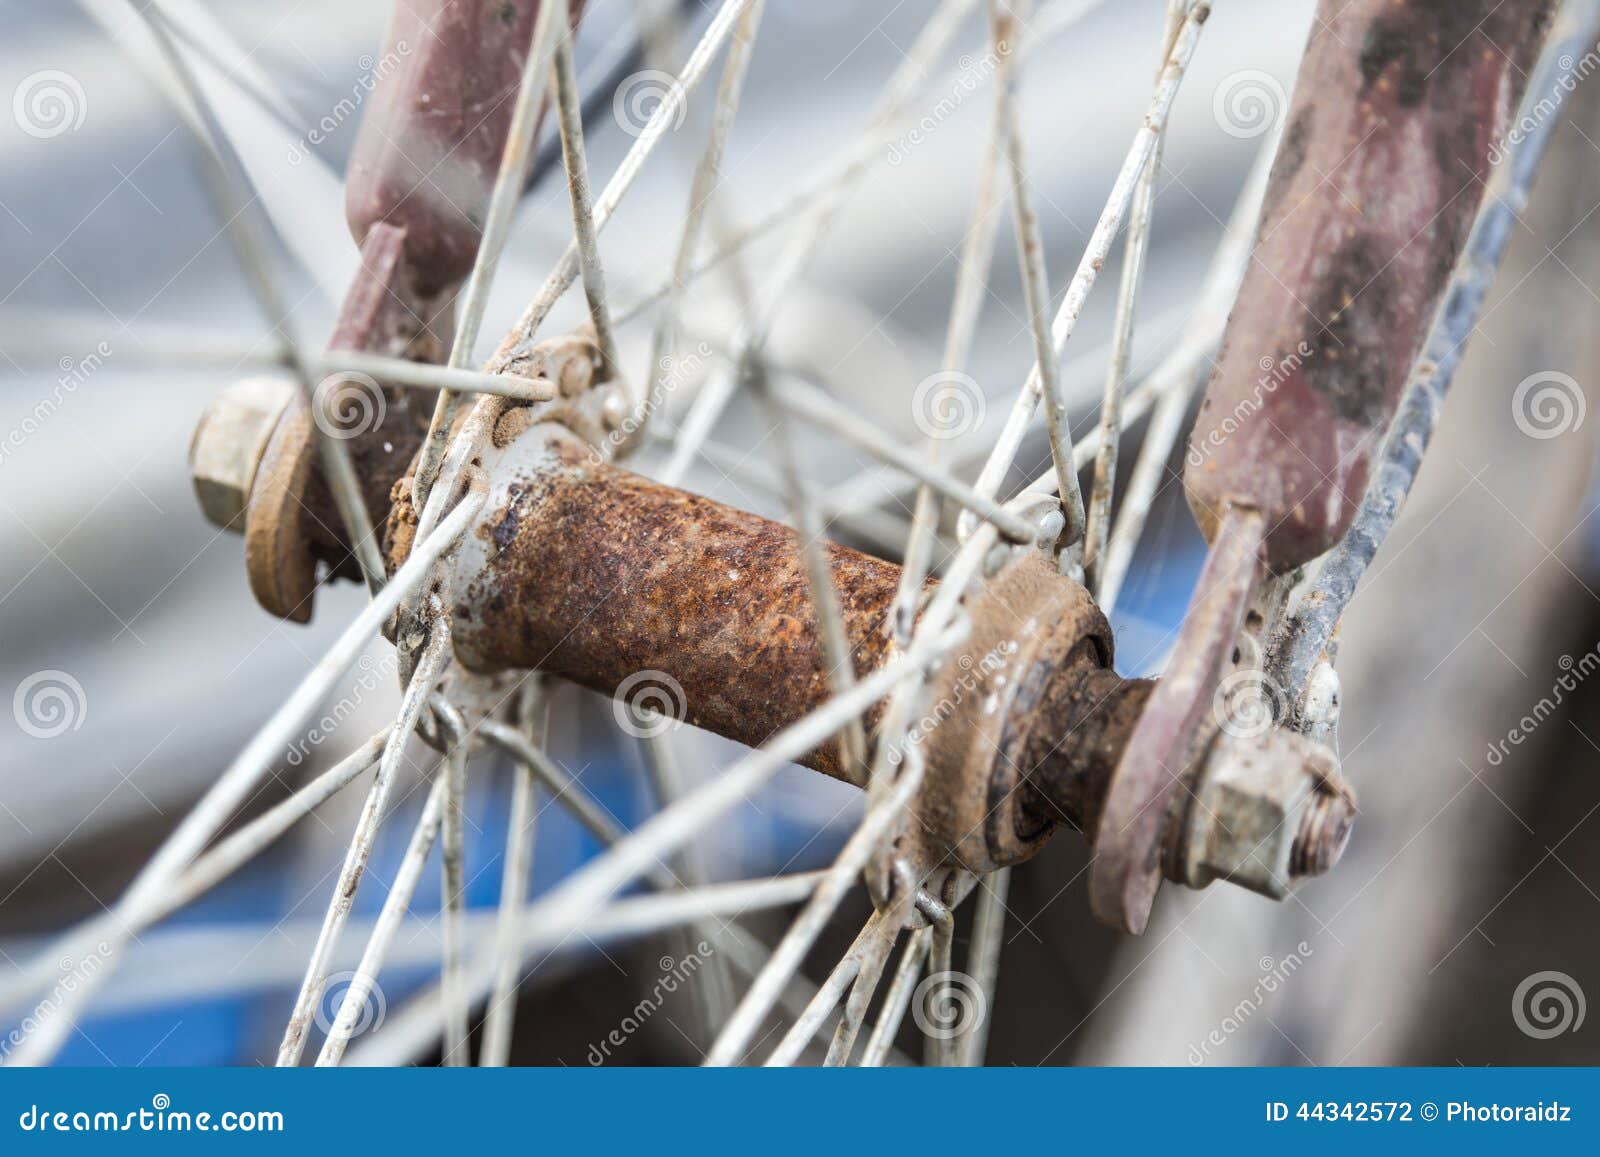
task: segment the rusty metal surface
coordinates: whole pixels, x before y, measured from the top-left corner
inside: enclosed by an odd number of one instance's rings
[[[430,294],[455,288],[471,271],[530,41],[539,0],[412,0],[395,6],[383,58],[399,61],[395,71],[379,81],[366,111],[349,164],[346,188],[346,213],[353,236],[362,242],[373,225],[384,221],[407,231],[406,255],[421,290]]]
[[[492,480],[490,501],[447,575],[458,659],[472,671],[538,668],[625,701],[641,694],[696,725],[754,747],[831,696],[807,579],[792,528],[620,470],[559,424],[539,423],[528,408],[504,412],[482,462]],[[1026,859],[1061,822],[1081,827],[1099,811],[1098,797],[1149,685],[1125,682],[1110,672],[1111,632],[1086,591],[1033,552],[1025,552],[970,601],[971,636],[936,676],[908,742],[921,746],[929,767],[927,786],[914,801],[911,834],[939,851],[923,860],[982,871]],[[894,654],[888,620],[901,576],[899,566],[831,543],[827,550],[858,677],[880,668]],[[389,529],[391,563],[404,558],[415,523],[403,481]],[[810,752],[804,764],[861,786],[843,767],[836,741]],[[867,714],[869,732],[875,731],[884,704]]]
[[[1061,822],[1079,826],[1084,810],[1099,807],[1082,799],[1093,774],[1079,774],[1075,757],[1092,748],[1087,719],[1102,723],[1118,713],[1095,713],[1096,702],[1071,692],[1092,680],[1111,704],[1121,701],[1124,682],[1108,669],[1112,653],[1111,630],[1084,587],[1062,576],[1046,554],[1026,550],[966,601],[971,632],[960,650],[933,679],[924,716],[916,725],[927,764],[923,786],[913,803],[917,821],[911,833],[926,864],[954,863],[976,872],[987,872],[1030,858]]]
[[[384,59],[398,62],[393,72],[379,77],[362,121],[346,181],[346,216],[361,249],[361,269],[348,291],[329,348],[376,352],[424,362],[442,362],[453,340],[456,289],[473,267],[538,8],[538,0],[428,0],[395,8]],[[265,610],[296,622],[309,620],[320,563],[328,579],[357,575],[316,450],[316,428],[303,400],[283,415],[258,468],[245,531],[247,566],[253,591]],[[390,486],[406,470],[425,435],[434,394],[362,381],[365,396],[349,402],[363,414],[359,429],[338,429],[350,452],[368,509],[380,523],[388,509]],[[572,21],[577,24],[582,4],[573,4]]]
[[[1095,852],[1090,875],[1091,901],[1096,915],[1114,926],[1138,933],[1145,927],[1162,874],[1161,853],[1170,811],[1200,745],[1219,722],[1213,716],[1213,693],[1230,658],[1252,594],[1260,576],[1265,520],[1259,511],[1233,506],[1222,520],[1166,670],[1147,701],[1109,785],[1094,841]]]
[[[1229,323],[1225,345],[1191,437],[1185,480],[1191,506],[1210,537],[1230,500],[1256,505],[1268,516],[1267,557],[1274,572],[1292,568],[1335,546],[1352,520],[1404,383],[1473,220],[1490,159],[1550,21],[1553,0],[1321,0],[1267,194],[1253,257]]]
[[[254,477],[245,523],[246,565],[253,593],[266,611],[300,623],[310,618],[319,561],[331,577],[355,577],[358,572],[318,458],[314,418],[302,395],[297,394],[278,421]],[[436,312],[433,304],[418,297],[410,284],[404,261],[405,232],[385,223],[370,230],[362,247],[362,271],[346,296],[329,348],[363,350],[438,362],[448,339],[425,322]],[[350,400],[352,424],[344,426],[336,406],[334,435],[346,441],[369,512],[384,513],[391,481],[405,470],[423,437],[432,393],[378,385],[367,381]]]
[[[830,697],[807,581],[790,528],[680,490],[663,486],[601,461],[589,446],[554,425],[519,432],[528,412],[512,410],[501,419],[495,442],[509,444],[496,465],[485,460],[494,483],[488,511],[461,552],[453,613],[459,625],[458,655],[470,669],[538,667],[609,695],[640,672],[664,672],[681,685],[686,720],[753,746]],[[847,548],[828,545],[828,556],[849,627],[849,643],[859,675],[883,664],[891,646],[883,618],[898,583],[898,567]],[[837,751],[831,744],[811,757],[819,770],[842,776]]]
[[[1152,679],[1124,679],[1107,667],[1079,663],[1071,677],[1054,680],[1047,687],[1038,709],[1039,717],[1054,721],[1058,727],[1036,729],[1022,749],[1020,764],[1031,797],[1024,806],[1033,813],[1049,817],[1053,823],[1073,826],[1091,841],[1095,838],[1108,786],[1137,720],[1156,684]]]

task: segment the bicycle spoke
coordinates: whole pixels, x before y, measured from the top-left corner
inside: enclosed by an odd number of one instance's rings
[[[975,1017],[954,1043],[954,1062],[969,1067],[983,1065],[989,1023],[994,1005],[1011,872],[1011,868],[1003,868],[990,874],[981,882],[975,908],[971,942],[968,952],[968,970],[976,989],[983,995],[989,1016]]]
[[[446,732],[449,750],[437,774],[444,784],[444,799],[442,820],[441,893],[442,954],[441,978],[446,1028],[442,1062],[448,1068],[468,1065],[469,1009],[464,987],[465,915],[465,877],[464,866],[466,769],[468,746],[465,723],[459,713],[441,702],[442,697],[434,697],[434,713]]]
[[[793,1063],[803,1052],[859,974],[864,952],[871,943],[881,936],[886,919],[882,911],[875,911],[867,919],[851,946],[832,970],[801,1015],[786,1032],[765,1063],[766,1067],[785,1066]],[[719,1063],[712,1059],[707,1063]]]
[[[1157,134],[1150,159],[1141,173],[1133,201],[1124,248],[1124,261],[1113,323],[1112,347],[1101,406],[1100,437],[1096,457],[1085,533],[1083,562],[1086,584],[1093,593],[1099,594],[1102,557],[1108,537],[1121,431],[1120,405],[1131,359],[1136,308],[1146,259],[1155,194],[1165,133],[1164,126]],[[1168,0],[1160,59],[1167,59],[1189,4],[1189,0]]]
[[[690,265],[683,278],[687,284],[695,281],[766,236],[807,218],[823,203],[846,192],[881,153],[895,131],[905,126],[906,100],[902,98],[893,114],[878,122],[828,160],[815,167],[815,173],[795,184],[794,191],[771,204],[751,221],[732,231],[709,254]],[[1015,49],[1024,59],[1109,0],[1058,0],[1027,30],[1028,36]],[[627,324],[668,299],[675,291],[675,280],[670,279],[617,312],[617,324]],[[918,96],[932,72],[924,72],[922,81],[908,96]],[[973,78],[975,86],[987,83],[988,75],[980,74]]]
[[[318,1067],[336,1066],[340,1063],[366,1009],[394,936],[410,905],[424,868],[439,833],[449,794],[447,758],[438,769],[394,879],[385,898],[378,919],[342,999],[316,1061]],[[448,970],[444,984],[449,989]]]
[[[582,115],[570,35],[563,35],[557,47],[554,88],[556,93],[561,137],[568,181],[581,279],[603,365],[608,373],[615,374],[619,371],[615,341],[606,295],[603,270],[593,212],[582,123]],[[552,0],[552,6],[566,23],[567,0]]]
[[[803,272],[860,179],[869,171],[871,157],[863,157],[851,170],[849,176],[824,194],[807,214],[800,229],[778,257],[765,294],[752,306],[749,319],[736,340],[735,365],[750,365],[764,347],[780,301]],[[878,128],[895,117],[900,107],[914,94],[920,78],[948,47],[965,15],[976,0],[943,0],[892,76],[864,135],[876,141]],[[738,378],[715,378],[695,399],[680,428],[674,453],[658,476],[671,484],[682,480],[733,394]]]
[[[1159,396],[1134,467],[1128,478],[1123,501],[1100,568],[1097,601],[1108,616],[1115,607],[1133,556],[1195,391],[1199,388],[1212,352],[1219,344],[1249,256],[1253,230],[1260,214],[1278,138],[1274,131],[1265,140],[1231,212],[1189,324],[1189,335],[1179,352],[1150,377],[1154,380],[1164,372],[1173,385]],[[1188,357],[1190,351],[1198,351],[1200,356]]]
[[[113,906],[107,926],[72,933],[57,946],[56,957],[73,961],[93,951],[102,954],[102,966],[92,977],[63,988],[67,995],[53,1016],[11,1054],[10,1064],[42,1064],[56,1053],[90,995],[111,975],[140,912],[152,907],[172,881],[202,851],[295,738],[307,717],[333,688],[408,593],[426,581],[436,563],[476,514],[484,499],[481,490],[460,502],[432,536],[418,541],[410,557],[384,589],[372,599],[284,703],[178,825]],[[0,996],[0,1009],[26,998],[32,987],[8,984]]]
[[[678,326],[681,299],[709,209],[718,194],[724,150],[739,107],[757,30],[764,11],[764,0],[755,0],[742,16],[729,49],[712,112],[710,131],[692,179],[688,206],[675,255],[667,292],[652,337],[648,367],[650,391],[670,380],[676,372],[674,340]]]
[[[1000,174],[1004,159],[1002,113],[997,100],[970,220],[963,239],[939,372],[945,374],[962,374],[966,371],[988,281],[988,273],[996,243],[1000,213]],[[901,579],[892,614],[895,638],[902,646],[910,639],[937,532],[941,511],[931,485],[925,479],[915,495],[912,522],[903,550]],[[942,463],[946,439],[928,435],[923,455],[929,469],[937,471]],[[982,499],[974,490],[971,496]]]
[[[666,134],[666,126],[676,119],[688,96],[696,87],[741,14],[753,0],[724,0],[723,4],[656,109],[592,207],[595,232],[602,230],[638,175],[646,160]],[[530,342],[555,303],[580,273],[577,241],[571,243],[548,278],[500,346],[490,365],[491,370],[503,368],[518,348]]]
[[[294,825],[376,763],[389,731],[386,727],[330,769],[202,854],[168,887],[155,896],[144,907],[119,913],[116,908],[82,923],[63,935],[62,942],[92,943],[120,925],[130,940],[219,884],[287,832]],[[7,986],[0,1008],[30,992],[47,989],[60,966],[54,953],[42,953],[30,960]]]
[[[796,532],[796,548],[805,573],[829,685],[835,694],[847,693],[855,683],[854,661],[844,623],[843,613],[830,561],[821,542],[824,530],[799,464],[790,426],[782,406],[777,403],[766,367],[760,361],[760,352],[752,348],[736,371],[750,380],[750,388],[765,409],[773,426],[772,438],[777,448],[778,467],[790,517]],[[858,714],[846,720],[839,737],[842,764],[851,778],[864,780],[868,771],[868,747],[863,721]]]
[[[1052,324],[1048,347],[1058,355],[1072,336],[1084,306],[1128,210],[1137,180],[1148,163],[1198,41],[1204,5],[1191,12],[1181,27],[1142,122],[1129,149]],[[1040,398],[1043,383],[1040,364],[1034,364],[974,489],[994,496],[1011,467]],[[1073,469],[1063,472],[1058,464],[1056,485],[1064,485],[1059,475],[1071,473],[1075,490],[1075,448]]]
[[[607,850],[615,849],[630,838],[628,833],[539,747],[518,730],[499,723],[485,721],[476,732],[500,748],[528,769],[544,788]],[[718,941],[739,964],[753,971],[764,965],[766,955],[761,945],[737,924],[708,922],[697,927],[707,939]],[[669,854],[663,853],[656,861],[641,869],[638,874],[664,893],[684,889],[686,883],[675,874],[668,862]]]
[[[1059,545],[1066,548],[1079,543],[1084,533],[1085,517],[1076,469],[1073,463],[1069,415],[1061,395],[1059,355],[1047,319],[1050,295],[1038,219],[1028,187],[1023,145],[1016,109],[1017,76],[1010,52],[1005,50],[1006,38],[1015,33],[1008,0],[990,0],[993,45],[998,58],[1000,129],[1011,178],[1014,223],[1024,291],[1025,307],[1034,343],[1038,391],[1043,397],[1049,442],[1065,524]]]
[[[854,978],[845,1001],[844,1013],[831,1040],[824,1064],[831,1067],[848,1065],[867,1012],[900,932],[898,920],[891,926],[887,920],[881,924],[878,934],[872,937],[857,955]]]
[[[825,393],[804,383],[789,381],[770,385],[775,401],[833,435],[852,444],[915,478],[940,496],[965,508],[977,517],[993,524],[1011,542],[1029,542],[1037,537],[1038,528],[986,496],[982,495],[897,442],[889,435]]]
[[[633,940],[708,919],[731,918],[768,908],[784,907],[804,900],[822,878],[822,872],[811,872],[709,885],[701,889],[625,897],[599,908],[583,926],[585,941],[601,944]],[[351,1061],[362,1066],[405,1063],[436,1039],[440,1029],[439,992],[435,989],[414,999],[401,1014],[389,1018],[384,1032],[375,1036]],[[569,943],[574,932],[546,920],[537,903],[523,912],[517,935],[523,963],[542,953],[551,954]],[[493,966],[477,966],[470,972],[468,986],[475,1002],[483,999],[493,984]]]
[[[272,227],[247,185],[248,178],[236,173],[223,154],[225,137],[189,66],[172,41],[160,16],[129,1],[145,24],[199,119],[180,118],[192,127],[202,150],[206,188],[222,219],[224,232],[269,323],[281,344],[306,406],[319,419],[311,424],[321,464],[354,555],[371,594],[376,594],[387,577],[376,535],[346,443],[328,432],[340,428],[327,413],[331,392],[316,390],[311,363],[287,326],[291,310],[273,272],[258,226]]]
[[[535,809],[535,777],[531,768],[525,761],[511,759],[512,793],[508,817],[508,830],[495,939],[496,968],[479,1046],[479,1066],[500,1068],[508,1064],[520,968],[520,956],[515,934],[517,919],[526,902],[538,815]],[[523,686],[519,725],[534,747],[543,744],[549,711],[548,690],[544,677],[535,675]]]
[[[347,372],[362,373],[389,384],[462,393],[470,392],[505,397],[520,401],[549,401],[558,395],[554,384],[544,380],[509,374],[489,374],[470,369],[442,366],[354,350],[330,350],[313,359],[318,371],[324,374]]]
[[[869,810],[800,914],[792,924],[721,1033],[704,1063],[720,1067],[738,1063],[746,1054],[755,1031],[769,1013],[787,978],[797,971],[814,942],[893,823],[922,782],[922,766],[918,749],[908,748],[898,778],[880,803]]]
[[[323,991],[331,956],[353,905],[355,893],[363,877],[409,740],[449,657],[450,635],[446,619],[438,617],[403,697],[396,724],[390,734],[374,780],[357,821],[304,978],[278,1052],[277,1063],[280,1067],[297,1065],[304,1049],[313,1011]]]
[[[566,28],[558,21],[557,4],[541,4],[537,13],[524,66],[472,271],[461,293],[462,304],[447,364],[452,368],[465,369],[471,361],[493,280],[527,176],[557,37],[566,37]],[[442,461],[446,443],[460,405],[460,397],[453,389],[441,391],[414,470],[413,491],[415,508],[423,510]],[[565,20],[565,4],[559,18]]]
[[[638,748],[659,811],[686,794],[687,785],[673,740],[674,732],[648,729],[639,741]],[[724,953],[726,943],[721,931],[707,923],[699,926],[713,950],[701,983],[694,990],[705,1026],[712,1030],[723,1022],[733,1003],[734,981]],[[700,845],[690,844],[676,858],[676,873],[688,889],[703,887],[710,878]],[[687,936],[681,938],[687,946]]]
[[[906,943],[893,981],[859,1063],[861,1067],[879,1067],[885,1063],[910,1004],[924,960],[929,950],[932,933],[930,928],[923,928],[913,933]]]

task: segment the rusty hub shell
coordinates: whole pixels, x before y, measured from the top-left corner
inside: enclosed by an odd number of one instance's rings
[[[650,704],[753,747],[825,702],[832,695],[806,577],[791,528],[632,474],[613,465],[562,426],[538,422],[529,410],[508,410],[481,461],[492,487],[480,521],[464,538],[447,579],[457,657],[475,672],[536,667],[621,700],[648,689]],[[1108,732],[1130,726],[1146,687],[1110,673],[1111,635],[1084,588],[1060,575],[1042,555],[1024,553],[968,602],[972,628],[966,645],[943,666],[912,735],[927,756],[928,780],[916,806],[924,838],[972,871],[988,871],[1029,857],[1056,826],[1093,816],[1122,739]],[[896,565],[832,543],[827,547],[858,677],[867,675],[893,658],[888,618],[901,573]],[[832,741],[811,752],[802,762],[833,777],[856,783]],[[402,556],[409,542],[405,484],[391,528],[392,555]],[[881,703],[865,716],[870,733],[880,720]]]

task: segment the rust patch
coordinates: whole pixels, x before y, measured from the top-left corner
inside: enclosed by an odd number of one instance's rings
[[[1258,234],[1191,443],[1185,482],[1191,507],[1209,535],[1230,501],[1257,507],[1268,515],[1268,564],[1281,574],[1336,544],[1354,516],[1386,428],[1476,214],[1494,140],[1518,98],[1549,22],[1554,0],[1322,0],[1296,85],[1284,142],[1275,161]]]
[[[806,577],[792,529],[590,459],[576,441],[562,442],[563,468],[536,471],[506,487],[507,501],[485,519],[492,545],[488,569],[458,595],[479,620],[459,641],[465,659],[480,668],[539,667],[608,695],[643,670],[666,672],[683,687],[687,720],[754,747],[829,697],[829,686]],[[832,543],[827,548],[858,677],[882,665],[890,648],[884,620],[898,586],[899,567]],[[810,763],[832,775],[840,775],[837,752],[831,743],[814,753]]]

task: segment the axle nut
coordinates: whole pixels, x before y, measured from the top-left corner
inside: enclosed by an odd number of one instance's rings
[[[1336,758],[1329,747],[1288,730],[1274,729],[1256,738],[1241,738],[1220,732],[1201,766],[1190,803],[1169,856],[1168,874],[1183,884],[1199,889],[1220,878],[1278,900],[1286,896],[1297,878],[1324,873],[1337,862],[1348,839],[1355,815],[1354,794],[1338,774]]]
[[[230,384],[207,406],[194,433],[190,449],[190,471],[198,500],[206,519],[220,528],[243,534],[244,517],[254,477],[278,420],[294,396],[295,388],[291,381],[274,377],[252,377]]]

